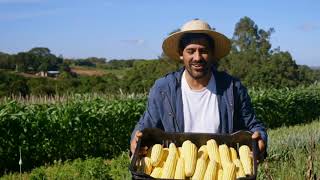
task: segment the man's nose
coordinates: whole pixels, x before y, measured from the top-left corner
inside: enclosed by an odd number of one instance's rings
[[[201,60],[201,53],[197,50],[196,52],[195,50],[194,56],[194,60],[198,61]]]

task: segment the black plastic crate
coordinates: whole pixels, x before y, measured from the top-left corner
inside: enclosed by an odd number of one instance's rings
[[[257,163],[258,151],[259,153],[257,141],[252,140],[252,133],[248,131],[238,131],[234,133],[230,134],[224,134],[202,133],[175,133],[165,132],[159,129],[155,128],[147,128],[142,131],[143,135],[141,139],[139,139],[136,149],[130,164],[129,169],[131,172],[133,179],[156,179],[144,173],[137,172],[137,168],[136,163],[140,158],[138,153],[141,147],[145,146],[150,147],[156,144],[163,144],[165,148],[170,146],[169,145],[172,141],[178,147],[182,146],[182,144],[185,140],[189,140],[195,144],[199,149],[201,145],[205,145],[208,140],[213,139],[217,142],[218,145],[225,144],[238,150],[241,145],[248,145],[253,152],[253,157],[254,175],[245,177],[237,179],[242,180],[251,180],[256,179],[257,173],[257,167],[258,169]]]

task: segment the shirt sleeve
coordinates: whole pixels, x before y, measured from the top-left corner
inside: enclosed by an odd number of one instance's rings
[[[157,127],[158,128],[162,128],[161,118],[161,114],[160,112],[161,108],[159,105],[160,102],[161,104],[161,96],[159,90],[155,84],[150,90],[147,102],[147,106],[145,111],[136,125],[131,135],[131,138],[130,143],[134,136],[137,130],[141,131],[145,128],[153,128]]]
[[[257,119],[254,109],[251,102],[251,99],[246,88],[243,86],[241,82],[239,84],[239,91],[238,89],[239,95],[239,110],[240,120],[244,120],[244,124],[249,131],[253,132],[258,131],[261,135],[262,140],[264,141],[266,146],[266,150],[267,150],[268,138],[267,132],[265,127],[263,123]]]

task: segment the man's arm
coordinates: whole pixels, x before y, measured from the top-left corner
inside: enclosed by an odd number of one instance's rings
[[[145,128],[149,128],[156,127],[161,128],[162,126],[160,112],[161,107],[159,107],[159,102],[161,102],[161,97],[157,87],[156,84],[151,88],[148,98],[147,106],[145,111],[144,113],[136,125],[131,135],[130,145],[131,153],[134,153],[134,151],[136,147],[138,139],[142,137],[143,134],[140,132]]]
[[[268,137],[266,129],[263,123],[258,120],[255,114],[251,101],[251,99],[248,93],[246,88],[239,81],[238,88],[239,101],[238,103],[240,119],[243,120],[246,127],[249,130],[254,133],[252,137],[252,138],[257,140],[258,141],[258,145],[261,153],[262,159],[266,156],[267,145],[268,141]]]

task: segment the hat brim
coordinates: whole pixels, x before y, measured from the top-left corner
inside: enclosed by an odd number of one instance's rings
[[[203,33],[209,35],[214,41],[214,58],[216,59],[220,59],[229,54],[231,47],[231,43],[229,39],[225,36],[222,34],[215,31],[207,30],[189,30],[187,31],[182,31],[171,34],[170,36],[165,39],[162,45],[162,48],[165,54],[171,59],[175,60],[179,60],[180,59],[179,48],[179,42],[182,36],[183,35],[187,33]]]

